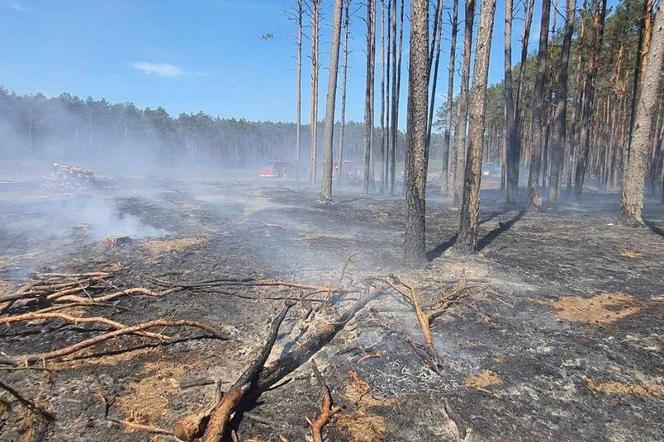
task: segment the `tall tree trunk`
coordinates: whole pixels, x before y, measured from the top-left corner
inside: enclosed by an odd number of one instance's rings
[[[411,0],[411,21],[409,63],[408,118],[409,123],[408,138],[406,180],[406,222],[404,251],[406,262],[415,265],[423,263],[426,259],[425,252],[425,204],[427,159],[425,152],[426,147],[428,86],[429,13],[427,0]]]
[[[631,143],[634,127],[639,83],[644,81],[646,55],[649,51],[653,22],[652,11],[654,0],[645,0],[643,7],[641,26],[637,48],[637,55],[633,79],[632,92],[632,100],[630,108],[630,125],[628,147]]]
[[[374,118],[374,82],[375,60],[375,21],[376,9],[375,0],[367,0],[367,37],[366,42],[367,46],[366,51],[367,55],[366,70],[365,103],[364,128],[364,192],[368,194],[371,182],[372,157]]]
[[[429,73],[431,85],[431,90],[427,130],[427,139],[426,152],[428,158],[431,148],[431,137],[433,126],[433,121],[435,109],[435,100],[438,74],[440,57],[440,52],[442,29],[442,20],[443,0],[438,0],[436,4],[434,20],[434,36],[429,59]],[[433,76],[431,76],[431,71],[433,68]]]
[[[311,0],[310,8],[311,20],[311,41],[312,45],[311,56],[311,119],[310,124],[311,146],[309,176],[311,185],[315,186],[317,178],[317,141],[318,135],[317,131],[318,115],[318,83],[319,65],[318,60],[320,8],[320,4],[321,0]]]
[[[381,195],[386,189],[386,166],[385,162],[386,158],[386,139],[385,135],[386,127],[385,121],[386,113],[386,91],[385,86],[386,64],[386,52],[385,47],[386,43],[385,24],[385,0],[381,0],[381,117],[381,128],[380,133],[381,137],[380,144],[381,164],[380,181],[381,179],[380,190]]]
[[[477,237],[479,221],[481,176],[482,176],[482,143],[484,131],[484,113],[491,43],[496,5],[496,0],[482,0],[476,52],[474,67],[472,96],[470,102],[470,118],[468,150],[465,171],[463,199],[461,209],[459,230],[455,246],[455,250],[465,253],[474,253],[477,248]]]
[[[592,41],[589,50],[590,51],[588,65],[584,82],[584,96],[582,108],[580,131],[580,154],[577,160],[575,174],[575,194],[577,198],[581,197],[583,189],[590,148],[590,119],[592,111],[594,99],[594,91],[596,80],[598,67],[599,53],[601,49],[602,43],[607,0],[594,0],[593,35]]]
[[[643,205],[645,177],[647,166],[647,157],[650,146],[650,138],[653,119],[656,110],[661,72],[664,59],[664,7],[660,2],[657,6],[651,45],[646,57],[645,73],[635,117],[634,133],[627,162],[624,173],[621,194],[619,220],[622,224],[631,225],[642,225],[643,221],[641,213]]]
[[[544,88],[546,81],[546,60],[547,54],[550,10],[551,0],[543,0],[537,61],[537,71],[533,93],[532,128],[532,142],[530,164],[528,183],[528,204],[529,210],[537,210],[541,205],[541,198],[539,194],[539,179],[541,166],[542,150],[544,135],[545,115]]]
[[[338,163],[338,181],[339,183],[343,182],[343,168],[344,146],[344,142],[346,119],[346,96],[347,84],[348,62],[349,46],[348,48],[350,29],[349,27],[350,23],[350,0],[344,0],[344,21],[343,25],[344,39],[344,57],[342,75],[341,106],[341,122],[338,152],[339,150]]]
[[[575,0],[567,0],[565,24],[563,36],[562,48],[560,57],[556,90],[556,102],[552,124],[553,128],[553,132],[550,143],[551,153],[551,168],[549,178],[549,185],[547,197],[547,201],[549,205],[553,205],[557,204],[560,184],[560,178],[564,162],[564,151],[566,144],[566,125],[568,69],[575,16],[575,9],[576,5]]]
[[[405,1],[401,0],[400,8],[399,31],[399,44],[397,56],[397,71],[396,94],[396,102],[394,110],[394,120],[396,121],[396,125],[394,137],[395,149],[394,147],[395,156],[398,149],[398,135],[399,109],[401,85],[402,67],[402,58],[403,36],[404,10],[404,5]],[[391,171],[392,176],[390,181],[395,184],[395,167],[393,167]],[[396,158],[393,158],[393,164],[396,165]],[[392,193],[394,193],[394,185],[393,183]]]
[[[585,8],[581,14],[580,24],[581,28],[577,40],[577,51],[576,70],[575,87],[576,91],[574,101],[574,105],[571,118],[572,126],[569,132],[567,143],[568,143],[567,179],[566,186],[566,193],[571,195],[574,171],[579,150],[578,141],[578,137],[580,130],[580,125],[583,97],[583,80],[584,78],[582,66],[583,62],[583,55],[585,51],[586,31],[586,21],[587,11]]]
[[[463,189],[464,177],[464,160],[466,140],[466,134],[468,110],[468,95],[472,42],[472,37],[474,18],[475,0],[466,0],[464,39],[464,51],[461,81],[461,90],[459,95],[458,112],[457,120],[455,123],[455,161],[454,192],[454,203],[458,204],[461,199]]]
[[[302,105],[301,101],[302,75],[302,48],[303,26],[303,17],[304,11],[303,4],[304,0],[296,0],[296,10],[297,32],[296,42],[297,52],[297,64],[296,97],[296,181],[299,185],[301,177],[301,123]]]
[[[394,195],[395,185],[395,171],[396,149],[397,129],[398,125],[397,116],[397,98],[398,94],[397,89],[397,0],[392,0],[391,5],[391,31],[392,39],[391,43],[392,47],[391,54],[392,76],[391,91],[392,89],[391,106],[391,111],[390,113],[391,119],[389,143],[389,157],[390,168],[389,172],[390,178],[390,195]]]
[[[340,46],[340,38],[343,8],[343,0],[335,0],[332,34],[332,41],[330,51],[330,60],[328,78],[328,84],[326,104],[326,113],[324,131],[323,162],[323,174],[320,194],[320,198],[324,201],[329,201],[332,199],[333,163],[334,127],[336,96]]]
[[[505,73],[504,82],[505,110],[505,124],[506,178],[505,199],[508,204],[515,204],[517,197],[519,153],[518,138],[518,132],[515,119],[515,109],[513,93],[512,68],[512,52],[511,48],[512,30],[513,6],[512,0],[505,0],[504,54],[504,69]]]
[[[449,181],[452,167],[449,165],[455,165],[455,162],[450,162],[450,144],[452,127],[453,111],[454,81],[455,75],[456,45],[458,25],[458,6],[459,0],[453,0],[453,7],[451,23],[451,33],[450,54],[448,64],[448,82],[446,102],[446,106],[445,129],[443,141],[443,148],[441,192],[444,194],[449,194]]]

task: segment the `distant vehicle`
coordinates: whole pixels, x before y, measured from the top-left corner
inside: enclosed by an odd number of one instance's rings
[[[259,177],[264,178],[278,178],[287,177],[288,163],[284,161],[275,160],[269,164],[263,167],[259,171]]]
[[[483,176],[500,176],[501,174],[501,166],[498,164],[493,163],[489,163],[484,166],[482,172]]]

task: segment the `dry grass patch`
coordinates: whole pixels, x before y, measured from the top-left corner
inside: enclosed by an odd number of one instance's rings
[[[349,435],[349,440],[356,442],[374,442],[383,440],[383,436],[386,431],[386,424],[384,418],[380,416],[372,414],[368,414],[361,410],[351,413],[342,413],[337,419],[334,425],[345,432]]]
[[[623,257],[632,258],[639,258],[643,255],[640,252],[631,250],[624,250],[619,253],[619,256]]]
[[[140,423],[153,423],[169,413],[172,408],[169,404],[169,397],[180,391],[180,382],[190,369],[185,364],[169,362],[147,363],[143,369],[144,377],[130,384],[128,393],[117,398],[117,404],[131,420]]]
[[[207,242],[209,238],[203,237],[187,237],[183,238],[162,240],[151,240],[144,243],[143,247],[149,251],[152,255],[158,255],[186,250],[186,249],[203,244]]]
[[[557,316],[570,321],[583,322],[597,324],[611,323],[630,315],[636,313],[642,309],[633,296],[620,292],[599,295],[589,298],[584,298],[572,296],[559,298],[553,303],[553,307],[557,310]]]
[[[658,396],[664,394],[664,386],[662,385],[651,383],[643,383],[637,384],[618,382],[603,382],[591,380],[590,379],[585,382],[586,387],[592,391],[615,395],[630,394],[642,396]]]
[[[494,385],[502,384],[502,380],[498,374],[490,370],[483,369],[477,374],[469,377],[464,380],[464,383],[467,387],[475,389],[484,389],[487,387]]]
[[[350,382],[344,387],[343,394],[347,399],[356,405],[364,409],[371,407],[391,405],[395,403],[395,399],[388,399],[374,394],[370,385],[353,370],[349,370],[348,374],[350,378]]]

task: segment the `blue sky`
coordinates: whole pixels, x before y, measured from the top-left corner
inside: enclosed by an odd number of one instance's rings
[[[83,97],[105,98],[112,102],[132,102],[140,107],[163,107],[172,114],[201,111],[217,116],[265,120],[294,121],[295,55],[294,26],[285,13],[292,5],[292,0],[22,0],[0,0],[0,84],[19,93],[43,93],[49,96],[67,92]],[[348,90],[348,119],[361,121],[363,117],[365,23],[358,16],[352,19]],[[503,61],[503,2],[498,0],[490,69],[490,82],[501,81]],[[324,22],[321,42],[320,115],[323,115],[329,53],[329,22],[332,11],[332,0],[324,0]],[[445,20],[437,103],[442,101],[441,95],[446,89],[446,70],[449,47],[449,26],[446,13]],[[303,121],[308,122],[309,72],[306,57],[303,84]],[[517,59],[522,21],[514,20],[514,59]],[[540,1],[537,1],[530,50],[536,47]],[[365,14],[359,0],[352,0],[359,16]],[[407,74],[407,41],[405,41],[403,70]],[[401,116],[405,117],[406,98],[402,98]],[[275,35],[267,41],[259,37],[267,32]],[[310,44],[305,41],[304,50],[308,54]],[[451,7],[451,0],[446,0],[446,7]]]

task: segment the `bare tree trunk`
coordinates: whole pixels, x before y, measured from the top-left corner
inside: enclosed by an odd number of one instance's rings
[[[367,50],[365,98],[364,131],[364,192],[368,194],[371,182],[372,154],[374,119],[374,81],[375,59],[375,19],[376,9],[375,0],[367,0]]]
[[[642,15],[641,28],[637,48],[637,55],[633,79],[632,94],[632,100],[630,108],[630,123],[628,149],[631,144],[635,121],[635,115],[637,103],[638,89],[639,84],[644,81],[646,55],[649,51],[653,22],[652,9],[654,0],[645,0]]]
[[[456,50],[456,45],[458,25],[458,6],[459,0],[453,0],[453,9],[451,23],[451,34],[450,53],[448,65],[448,84],[446,102],[446,106],[445,129],[443,143],[443,152],[442,173],[441,192],[444,194],[449,194],[449,179],[451,171],[456,162],[450,162],[450,158],[451,154],[450,150],[453,113],[453,101],[455,72]]]
[[[582,106],[582,110],[580,130],[580,154],[577,160],[575,174],[575,194],[577,198],[581,197],[583,189],[590,148],[590,120],[594,98],[594,90],[596,81],[598,66],[599,52],[601,48],[602,42],[607,0],[594,0],[593,36],[590,48],[589,60],[584,83],[584,102]]]
[[[348,62],[349,46],[348,48],[350,29],[350,0],[344,0],[344,21],[343,25],[344,31],[344,56],[342,76],[341,107],[341,123],[339,140],[338,173],[338,181],[339,183],[343,182],[343,165],[344,141],[346,118],[346,96],[347,84]]]
[[[301,99],[302,73],[302,48],[303,26],[303,4],[304,0],[296,0],[297,40],[297,69],[296,92],[296,181],[299,185],[301,177],[301,163],[301,110],[302,106]]]
[[[385,160],[386,156],[385,151],[386,147],[385,143],[386,139],[385,134],[386,127],[385,120],[385,109],[386,105],[385,86],[386,55],[385,46],[386,42],[385,27],[385,0],[381,0],[381,117],[381,128],[380,132],[381,138],[380,144],[381,164],[380,181],[381,179],[380,190],[380,194],[384,193],[386,189],[385,184],[387,177],[385,171],[386,171]]]
[[[484,131],[484,111],[486,99],[486,90],[493,28],[496,5],[496,0],[482,0],[480,15],[480,20],[474,68],[472,96],[470,102],[470,119],[468,149],[465,172],[463,199],[461,209],[459,230],[455,246],[456,250],[462,253],[475,253],[477,248],[477,237],[479,221],[481,175],[482,177],[482,143]]]
[[[564,151],[566,144],[566,126],[568,67],[575,16],[575,9],[576,5],[575,0],[567,0],[565,25],[558,74],[556,94],[556,104],[553,119],[553,132],[550,143],[551,153],[551,168],[549,178],[549,185],[547,197],[547,201],[549,205],[553,205],[557,204],[560,184],[560,178],[564,162]]]
[[[543,0],[538,53],[537,60],[537,71],[533,93],[532,128],[532,141],[528,187],[528,204],[529,210],[538,210],[541,205],[541,198],[539,194],[539,179],[541,167],[542,149],[544,138],[545,115],[544,88],[546,81],[546,60],[548,44],[549,21],[551,0]]]
[[[392,76],[391,88],[392,92],[391,103],[391,110],[390,115],[391,119],[389,141],[389,162],[390,166],[389,170],[390,182],[390,195],[394,195],[395,185],[395,168],[396,152],[397,130],[398,126],[397,115],[397,101],[398,97],[397,84],[397,0],[391,0],[391,33],[392,37],[391,44],[391,54]]]
[[[587,11],[584,9],[581,14],[580,25],[581,26],[577,42],[576,78],[575,83],[576,93],[571,120],[572,124],[568,138],[568,151],[567,172],[566,193],[571,195],[576,160],[579,151],[578,140],[580,121],[580,115],[582,110],[583,92],[583,78],[584,78],[582,66],[586,35],[586,17]]]
[[[431,146],[431,136],[432,132],[435,107],[435,99],[440,57],[440,49],[442,29],[442,18],[443,0],[438,0],[436,4],[434,22],[434,37],[429,60],[429,73],[431,84],[431,90],[427,130],[427,144],[426,148],[427,156],[428,158]],[[431,76],[431,70],[433,67],[433,76]]]
[[[394,136],[395,140],[395,156],[398,149],[398,133],[399,109],[401,85],[402,67],[403,30],[404,16],[404,5],[405,1],[401,0],[400,9],[399,32],[399,44],[397,56],[397,72],[396,95],[396,103],[394,111],[394,120],[397,122]],[[395,183],[395,169],[393,166],[392,172],[392,183]],[[396,158],[393,159],[395,166],[396,164]],[[391,192],[394,193],[394,187]]]
[[[512,32],[513,6],[512,0],[505,0],[505,17],[504,40],[504,67],[505,73],[504,84],[505,106],[505,124],[506,178],[505,199],[508,204],[515,204],[517,197],[519,153],[518,138],[518,131],[515,119],[515,109],[513,93],[512,70],[511,64],[512,56],[511,46]]]
[[[650,50],[646,55],[644,81],[642,86],[635,118],[634,134],[630,148],[630,153],[625,168],[621,192],[619,220],[622,224],[631,225],[642,225],[643,221],[641,213],[643,205],[645,178],[653,117],[656,110],[661,72],[664,59],[664,7],[661,2],[657,4]]]
[[[429,14],[427,0],[411,0],[411,26],[409,62],[408,121],[409,120],[406,180],[406,224],[404,249],[406,262],[415,265],[425,262],[425,203],[427,160],[425,152],[426,148],[428,84]]]
[[[328,78],[328,85],[326,107],[326,113],[324,131],[323,162],[323,173],[320,197],[323,201],[331,201],[332,197],[333,166],[333,155],[334,127],[336,96],[340,46],[340,38],[343,8],[343,0],[335,0],[332,34],[332,41],[330,51],[330,60]]]
[[[317,176],[317,149],[318,97],[318,83],[319,65],[318,60],[320,8],[320,4],[321,0],[311,0],[310,8],[311,20],[311,40],[312,44],[311,59],[311,120],[310,124],[311,140],[311,151],[310,158],[309,177],[311,185],[315,187]]]
[[[389,169],[390,161],[390,155],[391,109],[391,65],[391,44],[393,39],[391,21],[392,23],[392,5],[395,0],[388,0],[387,7],[387,19],[386,23],[387,29],[386,52],[386,81],[385,104],[386,108],[385,121],[384,143],[385,147],[383,160],[384,174],[385,179],[384,186],[384,191],[387,192],[390,187],[389,179],[390,179]]]
[[[472,37],[474,18],[475,0],[466,0],[464,42],[464,51],[461,81],[461,90],[459,95],[458,112],[458,117],[455,123],[455,161],[454,192],[454,203],[458,204],[461,199],[463,189],[464,175],[464,160],[466,140],[466,134],[468,110],[468,95],[472,41]]]

